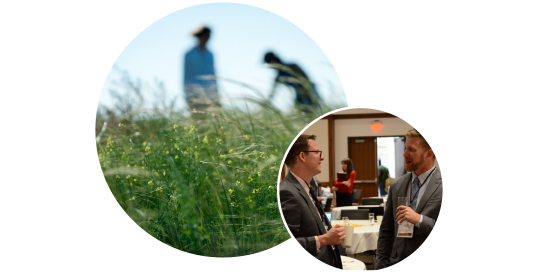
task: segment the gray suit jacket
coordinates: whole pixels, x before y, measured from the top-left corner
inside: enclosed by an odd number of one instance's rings
[[[383,219],[379,233],[374,269],[381,269],[397,263],[409,256],[424,242],[431,232],[438,217],[441,205],[443,188],[440,170],[436,168],[428,184],[423,195],[419,201],[416,212],[424,216],[419,228],[415,226],[412,238],[397,238],[398,225],[396,221],[396,210],[398,203],[398,197],[406,197],[408,186],[412,179],[412,174],[409,173],[397,179],[391,183]]]
[[[318,259],[333,267],[333,257],[332,246],[322,246],[319,253],[317,253],[315,236],[324,235],[326,231],[316,208],[311,201],[308,194],[292,174],[289,172],[285,178],[280,184],[280,202],[283,214],[290,231],[303,248]],[[324,216],[323,220],[330,230],[331,225],[328,219]]]

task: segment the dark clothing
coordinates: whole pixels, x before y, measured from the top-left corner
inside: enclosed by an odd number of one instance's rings
[[[423,219],[418,227],[415,225],[412,238],[403,238],[397,237],[397,232],[399,224],[396,221],[396,210],[398,206],[398,197],[407,197],[408,186],[412,180],[412,172],[404,175],[392,182],[390,187],[383,219],[379,232],[379,236],[377,244],[376,257],[374,264],[374,269],[377,270],[396,264],[406,258],[419,248],[432,231],[439,214],[442,201],[442,180],[440,170],[436,169],[431,178],[429,183],[426,187],[424,194],[420,199],[416,208],[416,212],[422,215]]]
[[[306,74],[301,70],[299,66],[292,64],[281,64],[287,68],[282,69],[278,69],[278,74],[275,81],[286,85],[290,87],[295,91],[296,95],[296,103],[301,106],[313,107],[319,105],[320,97],[316,89],[314,84],[310,82]],[[293,72],[292,75],[289,71]]]
[[[385,186],[386,181],[390,176],[388,168],[382,165],[379,165],[378,169],[379,177],[378,182],[380,194],[382,196],[384,196],[388,194],[385,189],[386,184]]]
[[[290,172],[279,185],[280,191],[280,203],[284,218],[291,232],[301,246],[312,255],[321,261],[329,265],[342,269],[339,251],[337,245],[334,249],[329,245],[320,247],[320,252],[317,252],[315,236],[323,235],[327,232],[325,226],[329,229],[332,227],[330,222],[323,212],[315,196],[313,203],[309,195],[293,175]]]
[[[336,192],[337,199],[336,201],[336,205],[337,207],[346,206],[352,206],[353,196],[353,194],[349,194],[348,192]]]

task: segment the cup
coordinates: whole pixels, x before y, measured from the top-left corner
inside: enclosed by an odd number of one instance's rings
[[[346,225],[344,226],[346,237],[342,243],[341,244],[343,248],[350,248],[352,244],[352,239],[354,232],[354,226],[350,225]]]
[[[372,226],[374,225],[374,213],[369,213],[369,225]]]
[[[398,197],[398,206],[409,206],[409,199],[408,201],[407,197]],[[402,224],[407,225],[408,223],[407,221],[403,221]]]
[[[398,197],[398,206],[410,206],[408,205],[408,201],[407,197]]]
[[[377,222],[380,226],[382,223],[383,216],[381,215],[379,215],[377,216],[376,217]]]

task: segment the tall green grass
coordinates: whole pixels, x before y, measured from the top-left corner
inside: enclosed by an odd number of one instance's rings
[[[124,107],[125,112],[115,115],[113,110],[107,110],[105,116],[101,111],[96,120],[97,147],[100,163],[106,180],[116,200],[134,222],[158,240],[175,248],[195,254],[218,257],[240,256],[255,253],[275,246],[290,238],[280,216],[277,198],[277,184],[282,158],[291,141],[304,126],[320,115],[333,109],[322,105],[310,112],[296,110],[291,114],[285,115],[262,98],[244,98],[262,107],[255,113],[231,109],[214,108],[198,115],[197,119],[183,116],[172,109],[145,111],[132,107]]]

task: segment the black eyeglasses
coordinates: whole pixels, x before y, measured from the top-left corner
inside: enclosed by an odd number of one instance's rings
[[[301,151],[304,152],[315,152],[313,153],[317,152],[320,153],[320,158],[322,158],[322,151],[318,150],[320,151]],[[298,155],[301,153],[296,154]]]

